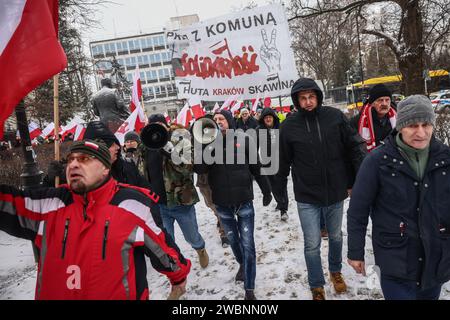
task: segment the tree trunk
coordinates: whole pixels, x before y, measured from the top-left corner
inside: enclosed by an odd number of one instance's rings
[[[402,23],[402,38],[406,47],[402,54],[398,59],[399,69],[403,77],[403,81],[406,95],[419,94],[424,94],[425,90],[423,73],[424,69],[424,62],[425,50],[423,42],[423,22],[418,0],[409,1],[407,0],[403,0],[400,5],[405,13]]]

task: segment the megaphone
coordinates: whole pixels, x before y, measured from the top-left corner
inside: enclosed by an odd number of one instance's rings
[[[164,147],[167,143],[169,139],[169,133],[167,129],[161,124],[156,123],[152,123],[145,126],[142,130],[140,135],[142,143],[149,149],[160,149]]]
[[[215,121],[208,117],[202,117],[195,121],[191,129],[192,135],[195,140],[201,144],[208,144],[212,143],[216,139],[220,132],[219,128]]]

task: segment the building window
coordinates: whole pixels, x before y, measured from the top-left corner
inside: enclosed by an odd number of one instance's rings
[[[166,42],[165,39],[166,38],[162,35],[158,36],[153,38],[154,46],[157,47],[161,47],[165,46]]]
[[[104,44],[106,54],[114,54],[115,56],[116,52],[116,47],[115,43]]]
[[[165,81],[170,80],[170,70],[166,68],[163,68],[158,70],[158,74],[160,81]]]
[[[117,63],[121,65],[122,66],[124,66],[124,59],[119,58],[118,60],[117,58]]]
[[[163,62],[167,62],[171,60],[170,57],[170,53],[166,51],[167,52],[162,52],[161,54],[162,60]]]
[[[128,52],[128,43],[125,41],[117,43],[117,51],[120,52]]]
[[[157,74],[155,70],[150,70],[152,71],[146,71],[146,75],[147,81],[153,81],[157,80]]]
[[[154,53],[156,54],[151,54],[150,56],[150,60],[152,64],[160,64],[161,62],[161,57],[159,53]]]
[[[133,81],[133,75],[131,73],[127,73],[127,80],[131,82]]]
[[[92,46],[92,50],[93,56],[95,56],[100,54],[104,54],[103,46],[101,45],[94,45]]]
[[[143,65],[147,64],[148,66],[149,62],[149,59],[147,55],[143,55],[145,56],[138,56],[137,59],[139,65]]]

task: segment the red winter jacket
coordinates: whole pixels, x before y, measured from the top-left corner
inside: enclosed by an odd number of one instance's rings
[[[16,237],[34,240],[40,251],[35,298],[43,299],[148,299],[149,294],[146,276],[146,265],[144,255],[149,257],[154,268],[167,276],[172,284],[179,284],[185,280],[192,264],[184,258],[171,237],[154,222],[153,215],[159,214],[154,195],[143,189],[119,184],[112,178],[102,186],[84,196],[73,193],[68,186],[22,191],[12,187],[0,185],[0,229]]]

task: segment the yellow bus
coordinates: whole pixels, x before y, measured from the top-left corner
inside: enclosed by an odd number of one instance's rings
[[[392,92],[397,94],[402,92],[401,87],[402,75],[393,75],[391,76],[386,76],[367,79],[363,83],[359,82],[351,84],[346,87],[347,109],[353,113],[355,108],[359,109],[362,106],[370,88],[377,84],[385,84]],[[428,92],[436,91],[450,87],[450,81],[449,72],[441,69],[442,70],[435,70],[429,71],[429,79],[427,83]]]

